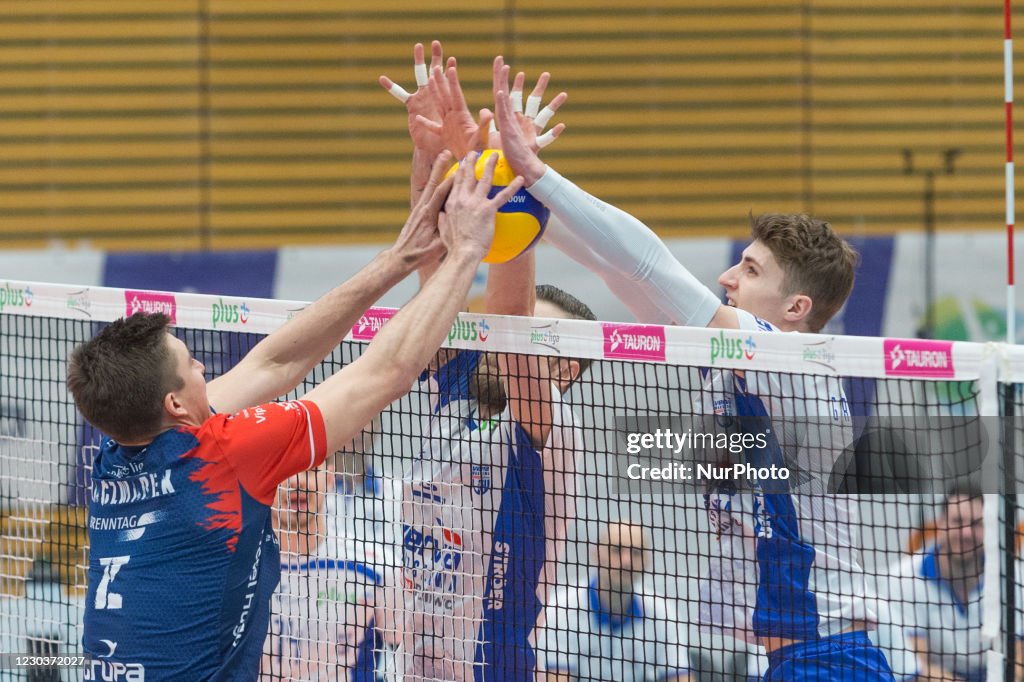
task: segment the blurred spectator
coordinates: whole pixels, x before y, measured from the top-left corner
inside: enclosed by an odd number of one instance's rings
[[[371,680],[380,670],[385,641],[380,628],[386,566],[379,556],[368,552],[372,539],[346,537],[330,524],[331,518],[326,512],[328,498],[334,496],[337,480],[332,469],[303,471],[279,487],[275,528],[280,539],[282,572],[280,584],[272,599],[270,630],[264,649],[262,674],[265,679],[305,680]],[[343,478],[338,504],[353,522],[368,521],[365,506],[359,519],[353,514],[360,491],[349,487]]]
[[[920,552],[903,560],[893,567],[886,591],[881,585],[880,596],[889,601],[894,620],[903,624],[909,649],[916,654],[919,666],[919,679],[975,682],[985,679],[985,658],[988,647],[982,642],[984,539],[983,496],[974,488],[958,487],[947,493],[936,518],[934,540]]]
[[[613,523],[606,528],[593,552],[593,564],[589,584],[558,589],[545,611],[538,647],[538,663],[547,673],[547,680],[637,682],[647,680],[688,680],[686,648],[679,635],[687,629],[667,600],[660,596],[645,594],[642,585],[644,573],[650,562],[650,545],[642,527],[629,523]]]

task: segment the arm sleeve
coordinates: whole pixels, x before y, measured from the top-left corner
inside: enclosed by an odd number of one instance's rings
[[[326,432],[323,418],[317,406],[309,401],[298,400],[278,403],[270,403],[249,408],[222,419],[214,420],[215,436],[226,458],[238,474],[239,480],[248,493],[263,504],[272,504],[278,485],[293,475],[321,464],[326,457]]]
[[[627,280],[674,324],[706,327],[721,305],[720,300],[677,261],[661,240],[645,225],[634,217],[590,195],[548,167],[542,178],[529,188],[530,193],[547,206],[576,240],[569,249],[591,249],[598,259]]]
[[[580,245],[569,230],[556,217],[550,219],[544,233],[544,239],[570,258],[600,277],[615,297],[622,302],[638,321],[646,323],[669,324],[673,321],[650,300],[644,291],[585,245]]]

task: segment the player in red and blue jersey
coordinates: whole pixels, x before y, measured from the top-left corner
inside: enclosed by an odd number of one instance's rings
[[[277,485],[296,473],[320,464],[326,455],[350,441],[386,405],[403,395],[440,345],[492,240],[496,210],[520,187],[518,180],[492,199],[487,199],[494,164],[489,162],[481,180],[473,178],[472,163],[446,181],[440,179],[451,158],[441,158],[395,246],[382,253],[368,267],[312,305],[258,345],[230,372],[206,384],[203,365],[193,358],[184,343],[167,332],[168,320],[164,315],[138,315],[112,323],[73,353],[68,369],[68,386],[82,415],[108,436],[94,460],[91,485],[89,580],[82,647],[92,659],[85,679],[212,680],[255,680],[269,620],[269,602],[280,576],[280,554],[269,513]],[[446,257],[429,284],[389,322],[362,356],[298,400],[282,403],[267,402],[292,390],[339,343],[364,310],[397,281],[446,250]],[[437,220],[443,204],[447,219]]]

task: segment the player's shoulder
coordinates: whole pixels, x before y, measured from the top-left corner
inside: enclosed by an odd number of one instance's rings
[[[735,308],[737,318],[738,328],[747,331],[779,332],[780,330],[769,322],[745,310],[739,308]]]

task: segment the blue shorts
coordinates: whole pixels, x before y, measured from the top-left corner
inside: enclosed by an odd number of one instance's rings
[[[761,682],[894,682],[893,674],[883,654],[869,639],[865,632],[858,631],[790,645],[777,649],[769,654],[769,667]]]

